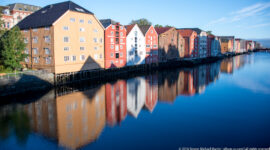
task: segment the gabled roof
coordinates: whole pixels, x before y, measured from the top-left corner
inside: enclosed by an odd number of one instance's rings
[[[104,27],[105,28],[106,28],[112,24],[115,25],[117,22],[111,19],[101,19],[100,21]]]
[[[196,31],[189,29],[177,29],[178,33],[183,37],[190,37],[192,34],[193,33]]]
[[[10,10],[18,10],[27,11],[34,12],[40,9],[41,9],[41,7],[27,4],[19,3],[13,3],[15,4],[10,4],[8,5]]]
[[[152,25],[140,25],[139,27],[143,34],[145,36],[147,32],[151,26]]]
[[[71,1],[67,1],[65,2],[59,3],[46,6],[30,15],[25,18],[17,24],[20,29],[38,28],[39,27],[50,26],[59,18],[66,12],[69,10],[72,11],[80,12],[82,13],[93,14],[93,13],[76,4]]]
[[[125,26],[126,30],[126,35],[130,34],[129,33],[133,28],[136,24],[131,24],[133,25],[127,25]]]
[[[180,30],[183,29],[185,30],[186,29],[192,30],[196,32],[198,34],[199,34],[204,30],[202,30],[198,28],[179,28]]]
[[[174,27],[156,27],[155,29],[158,34],[161,34],[171,29],[172,28]]]

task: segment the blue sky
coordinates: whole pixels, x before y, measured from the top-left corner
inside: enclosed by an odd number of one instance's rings
[[[99,19],[110,18],[120,22],[123,24],[128,24],[133,19],[145,18],[149,20],[154,24],[171,25],[179,28],[186,27],[198,27],[204,30],[211,30],[216,35],[234,35],[240,38],[253,39],[270,38],[270,0],[131,0],[72,0],[76,3],[95,13],[95,14]],[[4,5],[12,3],[19,2],[42,6],[64,1],[62,0],[1,0],[0,5]]]

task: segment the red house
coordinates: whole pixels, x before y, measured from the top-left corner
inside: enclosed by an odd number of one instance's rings
[[[193,57],[198,57],[198,52],[199,46],[198,41],[197,32],[191,29],[177,29],[178,33],[185,39],[185,48],[184,57],[188,58]]]
[[[207,35],[207,57],[210,57],[211,55],[211,53],[212,45],[211,45],[213,40],[215,40],[215,36],[211,34]]]
[[[119,23],[114,21],[110,19],[103,19],[105,20],[100,20],[105,29],[105,34],[104,38],[105,40],[105,67],[106,69],[113,68],[117,68],[124,67],[126,64],[126,30],[124,26]]]
[[[127,98],[126,87],[127,89],[126,81],[122,80],[120,80],[115,83],[107,83],[105,89],[106,87],[106,118],[107,122],[110,126],[114,126],[116,123],[120,123],[123,119],[124,120],[127,114]]]
[[[155,29],[152,25],[142,25],[138,27],[140,28],[142,32],[145,37],[146,53],[146,55],[145,64],[158,63],[158,35]]]

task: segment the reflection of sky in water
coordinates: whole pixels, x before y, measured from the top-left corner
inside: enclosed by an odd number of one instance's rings
[[[249,65],[245,65],[244,67],[239,70],[234,70],[234,71],[233,75],[225,75],[226,77],[225,79],[229,82],[237,86],[251,91],[255,93],[270,94],[270,62],[269,57],[261,56],[262,55],[257,55],[256,57],[255,55],[257,61],[254,62]]]

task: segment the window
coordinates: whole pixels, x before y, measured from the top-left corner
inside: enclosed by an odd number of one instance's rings
[[[45,54],[49,55],[50,53],[50,49],[48,48],[44,48],[45,52]]]
[[[146,45],[147,48],[151,47],[149,46],[151,45]]]
[[[94,59],[98,59],[98,54],[94,54]]]
[[[25,48],[24,51],[25,54],[29,54],[29,49],[27,48]]]
[[[112,30],[111,33],[112,37],[114,34],[114,32]]]
[[[123,60],[120,60],[120,64],[124,63],[123,62]]]
[[[111,65],[112,64],[115,62],[111,61]]]
[[[34,59],[34,63],[38,63],[39,62],[39,58],[37,57],[32,58]]]
[[[50,30],[50,27],[45,27],[45,30]]]
[[[70,58],[68,57],[70,56],[64,56],[64,61],[67,62],[68,62]]]
[[[69,51],[69,47],[64,47],[64,51]]]
[[[100,59],[102,59],[102,54],[100,54]]]
[[[94,47],[94,50],[98,50],[98,47]]]
[[[151,30],[151,33],[153,33],[153,30]]]
[[[120,39],[120,43],[123,43],[123,39]]]
[[[93,29],[93,32],[97,33],[99,31],[97,29]]]
[[[34,27],[33,32],[37,32],[37,30],[39,29],[35,28]]]
[[[123,45],[120,45],[120,49],[123,49]]]
[[[33,43],[37,43],[38,41],[38,37],[33,37]]]
[[[123,53],[121,51],[120,56],[121,57],[123,57]]]
[[[119,45],[116,45],[115,48],[116,51],[120,50],[119,49]]]
[[[63,30],[69,30],[69,27],[67,26],[63,26]]]
[[[93,39],[94,43],[97,43],[97,41],[98,43],[97,38],[95,38]]]
[[[114,38],[111,38],[110,41],[112,44],[114,42]]]
[[[120,36],[123,36],[123,32],[120,32]]]
[[[85,59],[85,55],[80,55],[80,60],[84,61]]]
[[[64,42],[67,42],[65,43],[69,42],[69,37],[64,37]]]
[[[46,43],[50,43],[50,37],[49,36],[45,36],[44,38]]]
[[[75,22],[75,18],[70,18],[70,22]]]
[[[112,29],[115,29],[115,27],[116,26],[112,25]]]
[[[30,62],[29,61],[29,57],[26,57],[25,60],[26,63]]]
[[[92,21],[90,20],[88,20],[88,24],[92,24]]]
[[[84,20],[82,19],[81,18],[79,22],[81,23],[84,23]]]
[[[47,64],[51,64],[51,57],[46,57],[45,60],[46,65]]]
[[[76,61],[76,56],[74,54],[72,57],[72,61]]]
[[[80,28],[80,32],[84,32],[86,30],[84,28]]]
[[[38,49],[37,48],[33,48],[33,54],[37,55],[38,53]]]
[[[123,30],[123,26],[120,26],[120,29]]]
[[[28,43],[28,38],[24,38],[24,43]]]
[[[80,37],[80,42],[85,42],[85,38],[84,37]]]
[[[119,53],[116,53],[115,58],[119,58]]]
[[[103,39],[101,37],[100,39],[100,43],[103,43]]]
[[[111,49],[114,49],[114,45],[111,45]]]
[[[154,48],[157,48],[157,45],[153,45]]]
[[[112,52],[111,55],[112,59],[114,55]]]
[[[85,50],[85,47],[80,47],[81,52],[83,50]]]

